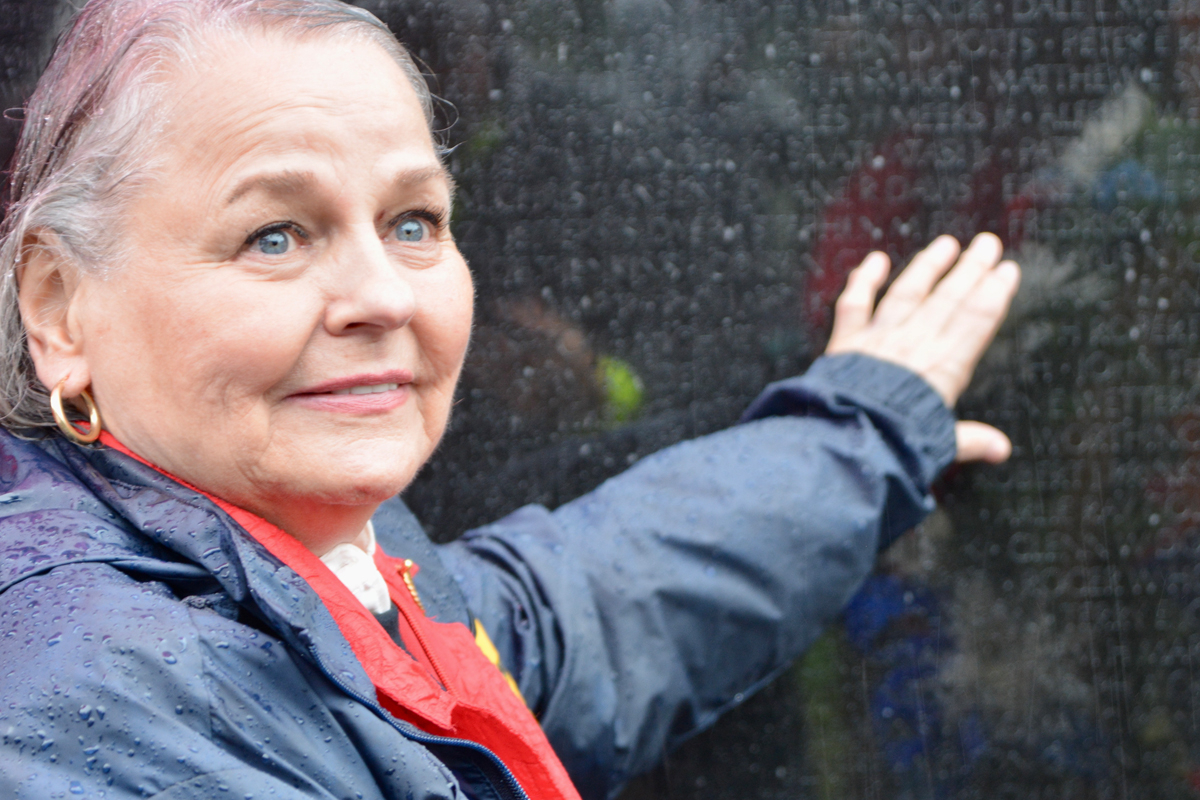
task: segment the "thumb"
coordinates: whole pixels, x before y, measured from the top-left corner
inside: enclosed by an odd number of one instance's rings
[[[992,426],[974,421],[956,422],[955,430],[957,447],[956,462],[982,461],[993,464],[1002,463],[1008,459],[1012,451],[1012,444],[1004,433]]]

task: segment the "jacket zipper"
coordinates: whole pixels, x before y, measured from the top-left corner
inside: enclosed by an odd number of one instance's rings
[[[412,577],[412,570],[415,564],[411,559],[404,559],[402,566],[397,567],[397,571],[408,589],[414,601],[423,614],[427,614],[426,610],[420,598]]]
[[[449,695],[454,695],[436,654],[428,645],[421,627],[405,604],[397,604],[397,608],[404,616],[410,628],[414,633],[418,644],[428,659],[436,676]],[[402,565],[396,567],[398,573],[404,582],[417,606],[424,616],[425,610],[412,579],[411,571],[414,565],[412,559],[405,559]]]

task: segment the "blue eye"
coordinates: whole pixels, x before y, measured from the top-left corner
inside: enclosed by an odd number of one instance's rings
[[[398,240],[404,242],[421,242],[425,237],[425,225],[419,220],[414,218],[410,218],[399,223],[395,229],[395,235]]]
[[[286,253],[290,249],[291,239],[287,232],[278,230],[270,232],[264,234],[257,239],[254,244],[261,253],[269,255],[278,255]]]

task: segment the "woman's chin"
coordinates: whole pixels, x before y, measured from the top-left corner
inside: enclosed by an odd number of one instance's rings
[[[268,500],[271,505],[280,505],[313,508],[317,506],[356,506],[377,505],[399,494],[410,482],[412,476],[393,471],[370,474],[327,476],[297,476],[276,488]]]
[[[378,505],[398,495],[408,483],[381,483],[374,484],[358,484],[350,486],[335,487],[319,497],[320,501],[327,505],[336,506],[355,506]]]
[[[343,446],[340,452],[327,450],[329,457],[309,462],[303,470],[305,475],[293,473],[290,478],[285,475],[280,485],[298,488],[313,501],[334,505],[360,505],[383,502],[400,493],[414,478],[432,448],[401,447],[389,440],[366,440]]]

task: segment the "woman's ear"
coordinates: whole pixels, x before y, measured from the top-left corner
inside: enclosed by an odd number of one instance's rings
[[[22,259],[17,271],[19,306],[30,352],[38,377],[49,390],[65,379],[64,397],[75,397],[90,384],[90,371],[84,356],[82,332],[73,309],[79,294],[80,283],[78,270],[71,262],[57,236],[47,230],[29,234],[26,238]]]

